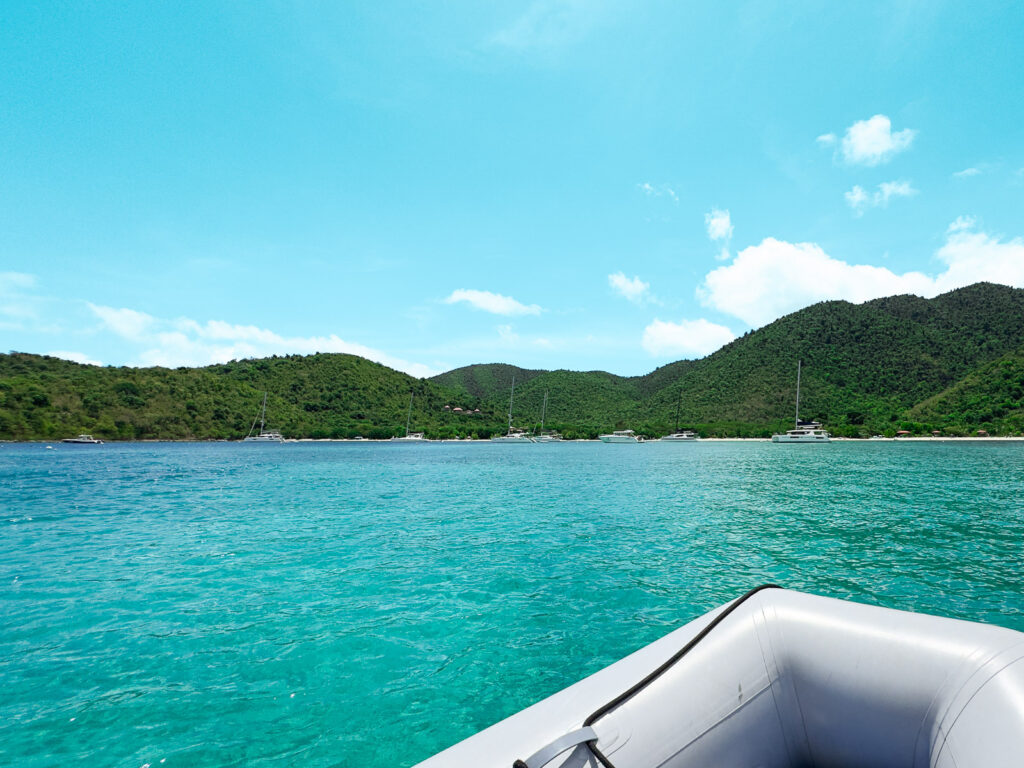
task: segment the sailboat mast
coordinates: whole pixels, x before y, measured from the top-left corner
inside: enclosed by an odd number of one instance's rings
[[[508,426],[509,432],[511,432],[512,426],[512,410],[514,395],[514,387],[515,379],[513,374],[512,380],[509,409],[508,414]]]
[[[548,399],[548,390],[545,390],[543,403],[542,407],[541,424],[541,430],[543,433],[546,410],[546,407]]]
[[[265,391],[261,410],[260,421],[260,434],[264,433],[265,427],[265,414],[267,398],[268,393]]]
[[[800,392],[801,365],[801,361],[798,360],[798,376],[797,380],[796,403],[795,428],[799,428],[799,414]]]
[[[410,401],[408,410],[407,421],[405,432],[406,437],[408,437],[410,428],[411,420],[411,415],[414,395],[411,391],[410,396]]]

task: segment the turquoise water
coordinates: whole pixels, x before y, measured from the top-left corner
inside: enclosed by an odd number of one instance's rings
[[[761,582],[862,601],[1024,628],[1023,444],[862,442],[812,446],[706,442],[674,445],[113,444],[96,447],[0,445],[0,765],[377,766],[407,766],[597,669]]]

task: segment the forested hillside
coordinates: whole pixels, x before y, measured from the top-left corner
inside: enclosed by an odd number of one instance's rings
[[[835,435],[862,436],[901,429],[967,434],[981,428],[1000,435],[1024,431],[1024,290],[979,283],[929,300],[900,295],[856,305],[841,301],[823,302],[782,318],[736,340],[704,359],[671,363],[641,377],[623,377],[603,372],[541,371],[500,364],[466,366],[424,381],[352,355],[324,354],[239,361],[195,369],[94,367],[21,352],[0,356],[0,439],[54,439],[84,431],[109,439],[238,439],[248,432],[264,392],[268,392],[268,425],[291,437],[386,437],[404,432],[410,393],[413,397],[412,427],[434,437],[487,436],[505,429],[512,377],[517,381],[513,409],[515,426],[536,427],[547,392],[546,425],[573,437],[592,437],[602,431],[626,427],[657,436],[680,424],[708,435],[764,436],[786,427],[793,418],[797,359],[803,360],[802,416],[821,419]]]

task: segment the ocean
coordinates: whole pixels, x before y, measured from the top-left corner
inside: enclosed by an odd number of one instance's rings
[[[410,765],[620,658],[709,609],[765,582],[856,601],[993,623],[1024,631],[1024,443],[851,441],[812,445],[704,441],[679,445],[379,443],[204,444],[0,445],[0,766],[356,766],[374,768]]]

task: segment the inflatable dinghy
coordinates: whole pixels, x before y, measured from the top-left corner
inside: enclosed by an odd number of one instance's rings
[[[699,618],[599,672],[420,763],[417,768],[829,768],[1007,768],[1024,766],[1024,633],[992,626],[862,605],[765,586]]]

